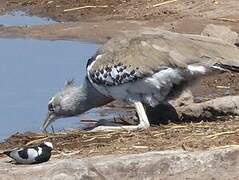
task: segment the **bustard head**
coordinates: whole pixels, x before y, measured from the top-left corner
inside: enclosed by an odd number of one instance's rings
[[[57,93],[52,97],[48,103],[48,111],[47,116],[44,122],[42,127],[45,132],[46,129],[51,123],[60,118],[70,117],[75,116],[84,112],[88,109],[84,108],[86,107],[84,103],[85,103],[86,96],[82,87],[77,87],[74,83],[73,81],[69,81],[63,90]]]
[[[64,89],[61,91],[55,94],[48,103],[48,110],[47,117],[44,122],[42,127],[45,132],[47,128],[51,123],[60,118],[63,118],[75,116],[79,115],[92,108],[104,105],[112,101],[112,98],[107,97],[98,92],[92,85],[89,81],[86,77],[84,83],[80,86],[76,86],[74,82],[75,81],[68,81]]]

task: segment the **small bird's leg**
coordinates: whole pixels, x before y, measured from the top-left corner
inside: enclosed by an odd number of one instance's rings
[[[125,130],[132,131],[139,130],[143,130],[149,128],[150,125],[144,108],[141,102],[139,102],[139,101],[134,103],[137,113],[139,117],[139,124],[137,125],[118,126],[99,126],[90,131],[92,132],[103,131],[110,131]]]

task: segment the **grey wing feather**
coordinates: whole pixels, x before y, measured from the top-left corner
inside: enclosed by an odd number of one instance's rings
[[[101,48],[90,62],[88,72],[92,80],[99,84],[116,85],[133,81],[137,78],[143,78],[149,76],[165,67],[186,69],[189,64],[202,65],[208,67],[212,67],[215,63],[239,66],[239,51],[235,46],[227,44],[219,40],[211,38],[195,35],[186,35],[164,31],[157,31],[157,33],[153,32],[128,34],[112,39]],[[123,72],[119,72],[121,67],[126,67]],[[110,68],[112,72],[106,72]],[[134,76],[128,76],[131,72]],[[127,76],[127,79],[121,78]],[[118,83],[117,79],[120,79]]]

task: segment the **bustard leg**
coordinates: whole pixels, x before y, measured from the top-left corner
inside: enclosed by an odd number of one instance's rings
[[[133,131],[137,130],[141,130],[149,128],[150,125],[144,108],[142,103],[139,101],[134,103],[139,119],[139,124],[137,125],[118,126],[99,126],[90,131],[92,132],[103,131],[111,131],[124,130]]]

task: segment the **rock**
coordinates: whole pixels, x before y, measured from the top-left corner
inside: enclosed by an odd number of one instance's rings
[[[184,90],[180,96],[175,99],[169,101],[169,103],[175,107],[175,108],[178,107],[189,105],[191,105],[193,103],[194,99],[192,92],[190,90],[186,89],[187,90]]]
[[[193,97],[190,91],[186,91],[177,99],[173,100],[168,103],[161,104],[153,108],[147,106],[146,110],[150,123],[158,125],[161,124],[167,124],[170,122],[178,123],[181,122],[197,122],[203,120],[208,120],[215,119],[216,117],[232,115],[233,116],[239,116],[239,96],[227,96],[214,99],[198,103],[193,102]]]
[[[186,121],[193,121],[207,119],[214,118],[220,116],[224,116],[231,115],[238,116],[239,114],[239,96],[225,96],[227,97],[222,97],[203,102],[199,103],[192,103],[188,105],[181,107],[176,107],[176,111],[178,115],[179,119]]]
[[[203,151],[198,151],[194,152],[179,150],[161,151],[149,152],[140,154],[99,156],[79,159],[78,158],[62,159],[55,159],[43,164],[33,165],[16,165],[1,161],[0,166],[0,172],[1,174],[0,179],[8,180],[15,179],[21,180],[44,179],[50,179],[59,180],[63,179],[67,180],[74,179],[120,179],[180,179],[231,179],[239,177],[239,146],[228,146],[226,147],[219,148]]]
[[[235,44],[239,43],[239,37],[238,33],[235,32],[230,29],[230,27],[224,26],[215,25],[213,24],[208,24],[204,29],[201,34],[203,36],[207,36],[216,38],[221,39],[226,42],[230,43],[231,44]]]

